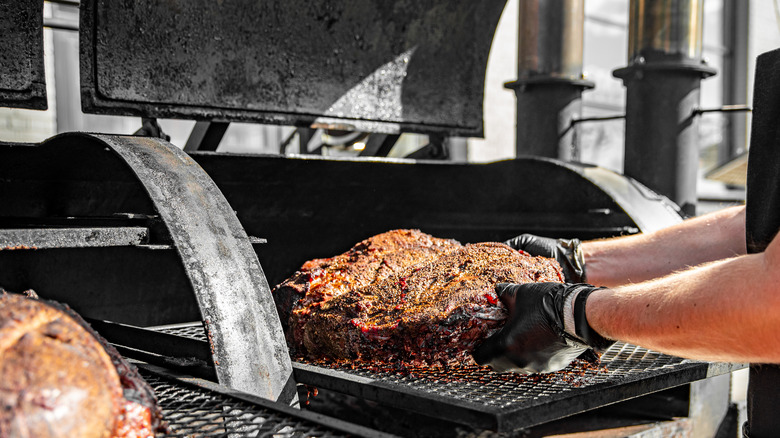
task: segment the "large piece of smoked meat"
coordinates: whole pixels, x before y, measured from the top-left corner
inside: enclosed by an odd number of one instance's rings
[[[330,259],[320,259],[308,262],[290,279],[281,285],[313,283],[292,306],[287,327],[287,339],[293,353],[311,360],[353,360],[379,362],[401,362],[411,364],[435,364],[470,363],[472,349],[502,327],[508,315],[495,293],[495,285],[504,282],[516,283],[562,281],[563,277],[559,265],[552,259],[531,256],[500,243],[490,242],[463,245],[451,240],[437,239],[415,230],[394,230],[363,241],[346,253]],[[388,249],[376,242],[392,242]]]

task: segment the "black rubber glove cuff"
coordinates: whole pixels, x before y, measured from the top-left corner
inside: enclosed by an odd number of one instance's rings
[[[588,297],[592,292],[606,288],[583,284],[581,288],[574,299],[573,308],[573,317],[575,333],[574,334],[588,345],[597,351],[602,352],[614,344],[614,341],[607,339],[592,329],[587,320],[586,313],[586,303]]]
[[[556,239],[538,236],[531,234],[523,234],[505,242],[509,246],[515,249],[524,251],[535,256],[542,256],[556,259],[561,266],[566,282],[571,283],[587,283],[584,257],[579,239]]]

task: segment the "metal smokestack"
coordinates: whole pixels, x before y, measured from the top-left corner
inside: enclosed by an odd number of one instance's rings
[[[686,214],[695,215],[697,173],[698,169],[698,117],[693,113],[699,102],[701,79],[715,74],[715,70],[705,65],[702,59],[702,38],[703,0],[631,0],[630,7],[628,66],[614,71],[613,75],[623,80],[627,90],[624,173],[636,179],[680,205]]]
[[[505,86],[514,90],[517,98],[517,155],[533,155],[567,160],[575,158],[572,148],[570,121],[581,114],[581,94],[584,89],[593,87],[592,83],[582,79],[583,50],[584,0],[519,0],[518,80]]]

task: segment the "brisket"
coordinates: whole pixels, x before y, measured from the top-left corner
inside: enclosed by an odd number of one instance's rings
[[[486,338],[501,329],[508,313],[494,292],[495,285],[503,281],[512,283],[563,281],[559,265],[552,259],[530,256],[500,243],[487,242],[467,245],[449,244],[448,249],[418,260],[412,257],[392,271],[375,277],[367,284],[339,284],[339,293],[322,300],[301,300],[294,306],[287,335],[292,350],[309,360],[351,360],[379,362],[401,362],[409,364],[434,364],[471,363],[470,352]],[[349,266],[349,259],[341,259],[343,268]],[[398,236],[403,236],[404,231],[394,231]],[[419,237],[418,231],[410,235]]]

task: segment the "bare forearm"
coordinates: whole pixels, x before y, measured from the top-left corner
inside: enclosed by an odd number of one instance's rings
[[[597,291],[591,294],[587,303],[587,319],[592,328],[607,338],[624,341],[667,353],[695,359],[761,363],[780,363],[780,296],[775,289],[780,277],[775,260],[764,253],[744,256],[712,263],[652,281]]]
[[[585,242],[582,246],[584,256],[588,282],[595,285],[610,286],[639,282],[663,276],[673,272],[703,263],[735,256],[745,254],[744,207],[734,207],[685,221],[678,225],[652,233],[602,240]]]

